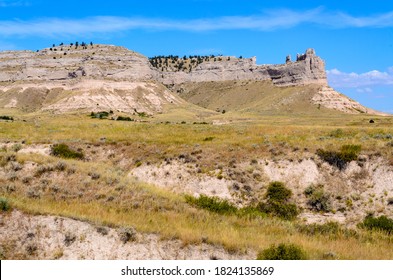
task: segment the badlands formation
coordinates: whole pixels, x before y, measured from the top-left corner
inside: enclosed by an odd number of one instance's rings
[[[77,47],[69,45],[55,46],[35,52],[25,51],[0,52],[0,199],[0,259],[255,259],[258,253],[271,245],[290,242],[304,249],[310,259],[393,259],[391,236],[357,227],[368,215],[393,217],[393,144],[392,119],[365,107],[328,87],[324,62],[311,48],[292,61],[289,56],[280,65],[256,65],[256,58],[239,58],[227,56],[195,56],[189,57],[161,56],[149,58],[122,47],[92,44]],[[281,182],[290,198],[271,202],[267,194],[273,182]],[[282,220],[284,214],[296,219]],[[220,207],[229,212],[219,213]]]
[[[153,60],[122,47],[103,45],[89,45],[75,49],[75,47],[63,45],[35,52],[27,51],[0,52],[0,106],[6,108],[15,108],[27,111],[47,111],[58,113],[81,111],[95,111],[110,110],[127,113],[144,112],[151,115],[164,112],[166,107],[185,106],[186,102],[169,89],[181,85],[193,85],[205,82],[240,81],[267,81],[278,87],[287,87],[305,85],[316,85],[317,88],[308,103],[349,113],[376,113],[330,88],[327,83],[324,61],[316,55],[314,49],[309,49],[303,54],[297,55],[296,62],[287,57],[285,64],[273,65],[256,65],[256,58],[238,58],[225,56],[198,58],[178,58],[169,60],[172,67],[168,67],[168,57]],[[185,64],[189,67],[178,67]]]

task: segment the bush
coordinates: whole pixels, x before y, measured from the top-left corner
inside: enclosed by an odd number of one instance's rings
[[[93,118],[104,119],[109,118],[107,117],[111,114],[110,112],[102,111],[100,112],[96,112],[98,113],[92,112],[91,112],[90,116]]]
[[[287,202],[292,195],[292,191],[284,186],[284,184],[280,182],[273,182],[269,184],[266,195],[267,201],[266,203],[262,202],[258,204],[257,208],[263,213],[273,215],[283,219],[290,220],[294,219],[299,213],[296,205]]]
[[[130,242],[136,241],[136,232],[134,228],[130,227],[127,227],[119,229],[119,237],[120,239],[124,244],[130,241],[132,241]]]
[[[285,202],[292,196],[292,192],[290,189],[286,188],[282,182],[271,182],[268,187],[266,197],[269,201],[284,202]]]
[[[329,212],[331,209],[330,199],[329,195],[325,194],[324,190],[322,185],[315,186],[311,185],[305,190],[305,194],[308,199],[307,203],[313,210],[325,212]]]
[[[9,210],[10,208],[10,207],[9,203],[7,199],[3,197],[0,197],[0,210],[3,212],[5,212]]]
[[[307,256],[305,252],[298,246],[293,244],[286,244],[282,243],[278,245],[273,245],[266,249],[260,252],[257,256],[257,260],[306,260]]]
[[[329,163],[330,165],[335,166],[339,169],[342,170],[345,168],[348,163],[352,161],[357,159],[359,154],[361,150],[361,146],[359,145],[343,145],[341,148],[340,152],[328,151],[327,151],[320,149],[317,150],[317,155],[323,160]]]
[[[5,120],[9,120],[13,121],[14,120],[13,117],[7,116],[3,115],[5,116],[0,116],[0,119]]]
[[[205,209],[209,211],[221,214],[227,214],[236,213],[238,209],[236,207],[226,200],[221,199],[217,197],[211,197],[201,194],[198,198],[188,195],[185,196],[186,202],[199,208]]]
[[[274,201],[271,201],[267,203],[259,203],[258,206],[259,211],[263,213],[270,214],[286,220],[293,220],[299,213],[299,212],[296,205],[295,204],[287,203],[282,203]]]
[[[55,156],[64,158],[73,159],[83,159],[84,157],[83,153],[81,152],[75,151],[71,149],[65,144],[55,144],[57,145],[53,145],[51,149],[51,154]]]
[[[380,230],[385,232],[389,234],[393,234],[393,219],[388,218],[387,216],[383,215],[377,218],[372,216],[373,215],[368,215],[360,225],[360,226],[365,228],[369,230]]]
[[[135,120],[129,117],[118,116],[116,120],[119,121],[133,121]]]

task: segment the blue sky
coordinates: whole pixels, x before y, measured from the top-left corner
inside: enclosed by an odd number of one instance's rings
[[[293,57],[311,47],[325,60],[329,82],[332,87],[367,106],[383,111],[393,113],[393,1],[382,0],[366,1],[301,1],[245,0],[239,1],[223,0],[115,1],[91,1],[69,0],[65,1],[23,0],[0,0],[0,50],[23,49],[36,50],[62,42],[67,43],[79,41],[120,45],[149,56],[160,55],[218,54],[248,57],[256,56],[258,64],[283,63],[288,53]]]

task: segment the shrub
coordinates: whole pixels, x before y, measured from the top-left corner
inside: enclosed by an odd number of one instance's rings
[[[311,185],[305,190],[305,194],[308,199],[307,204],[314,210],[318,211],[329,212],[331,209],[330,199],[329,195],[325,194],[324,190],[322,185],[315,186]]]
[[[294,219],[299,213],[296,205],[287,202],[292,195],[292,191],[284,186],[284,184],[280,182],[273,182],[269,184],[266,195],[267,201],[266,203],[262,202],[258,204],[257,208],[263,213],[273,215],[283,219],[290,220]]]
[[[373,215],[368,215],[360,225],[360,226],[365,228],[369,230],[380,230],[385,232],[389,234],[393,234],[393,219],[388,218],[387,216],[383,215],[377,218],[372,216]]]
[[[341,148],[340,152],[328,151],[327,151],[320,149],[317,150],[317,155],[323,160],[329,163],[330,165],[335,166],[340,170],[343,170],[349,162],[350,162],[357,159],[359,154],[361,150],[361,146],[359,145],[343,145]]]
[[[298,246],[293,244],[288,244],[282,243],[278,245],[273,245],[266,249],[260,252],[257,256],[257,260],[303,260],[307,259],[307,256],[305,252]]]
[[[292,195],[292,191],[290,189],[286,188],[282,182],[271,182],[268,187],[266,195],[266,198],[270,201],[282,202],[286,202]]]
[[[65,162],[61,161],[59,161],[59,163],[58,161],[54,167],[54,169],[59,170],[57,171],[62,171],[66,170],[67,166],[67,164]]]
[[[282,203],[275,201],[270,201],[266,203],[260,203],[258,204],[258,208],[260,212],[272,215],[287,220],[291,220],[295,218],[299,213],[299,212],[296,205],[295,204],[287,203]]]
[[[72,233],[68,232],[65,235],[64,239],[64,243],[67,247],[73,244],[76,240],[76,235]]]
[[[73,159],[83,159],[84,157],[83,153],[81,152],[75,151],[71,149],[65,144],[55,144],[57,145],[53,145],[51,149],[51,154],[58,157]]]
[[[136,241],[136,232],[134,228],[130,227],[127,227],[119,229],[119,237],[120,239],[124,244],[130,241]]]
[[[92,112],[91,112],[90,116],[93,118],[103,119],[108,118],[108,117],[111,113],[110,112],[102,111],[100,112],[96,112],[98,113]]]
[[[188,195],[185,196],[186,202],[199,208],[205,209],[209,211],[221,214],[227,214],[236,213],[238,209],[236,207],[226,200],[221,199],[217,197],[211,197],[201,194],[198,198]]]
[[[3,115],[5,116],[0,116],[0,119],[5,120],[9,120],[13,121],[14,120],[13,117],[7,116]]]
[[[129,117],[118,116],[116,120],[119,121],[133,121],[135,120]]]
[[[0,197],[0,210],[3,212],[5,212],[9,210],[10,208],[10,207],[9,203],[7,199],[3,197]]]

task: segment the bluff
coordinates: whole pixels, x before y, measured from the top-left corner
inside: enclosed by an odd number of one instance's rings
[[[199,83],[214,82],[243,81],[267,82],[277,87],[315,85],[314,95],[307,101],[311,104],[350,113],[377,113],[338,93],[328,87],[324,61],[318,57],[313,49],[307,49],[304,54],[299,54],[293,62],[288,55],[283,64],[269,65],[256,65],[256,58],[239,58],[228,56],[193,56],[180,58],[176,56],[163,56],[148,58],[140,54],[122,47],[107,45],[90,45],[82,46],[62,45],[34,52],[30,51],[16,51],[0,52],[0,107],[23,109],[27,111],[48,110],[55,112],[113,110],[131,113],[143,111],[152,114],[164,112],[166,105],[179,106],[187,103],[174,92],[183,92],[188,96],[187,91],[193,94],[198,94]],[[256,98],[263,95],[263,89],[256,89]],[[243,88],[236,89],[236,94],[243,94]]]
[[[305,54],[298,55],[296,61],[292,62],[288,55],[285,64],[271,65],[256,65],[256,57],[248,58],[239,58],[223,56],[203,58],[197,57],[183,58],[163,57],[153,63],[159,72],[158,80],[164,84],[169,85],[174,85],[189,82],[224,81],[233,80],[256,80],[260,81],[267,80],[271,80],[275,85],[282,86],[312,84],[328,85],[327,83],[324,60],[318,57],[313,49],[307,49]]]
[[[189,58],[172,59],[160,58],[159,62],[153,63],[142,55],[121,47],[102,45],[97,45],[84,49],[75,49],[70,46],[56,47],[35,52],[23,51],[0,52],[0,82],[35,81],[67,81],[79,78],[102,79],[121,81],[140,81],[155,80],[167,85],[192,82],[238,80],[270,80],[276,85],[285,86],[290,85],[313,84],[327,85],[325,68],[323,60],[315,54],[314,49],[308,49],[305,54],[299,55],[293,63],[287,56],[286,64],[270,65],[256,65],[256,58],[215,57],[199,61]]]

